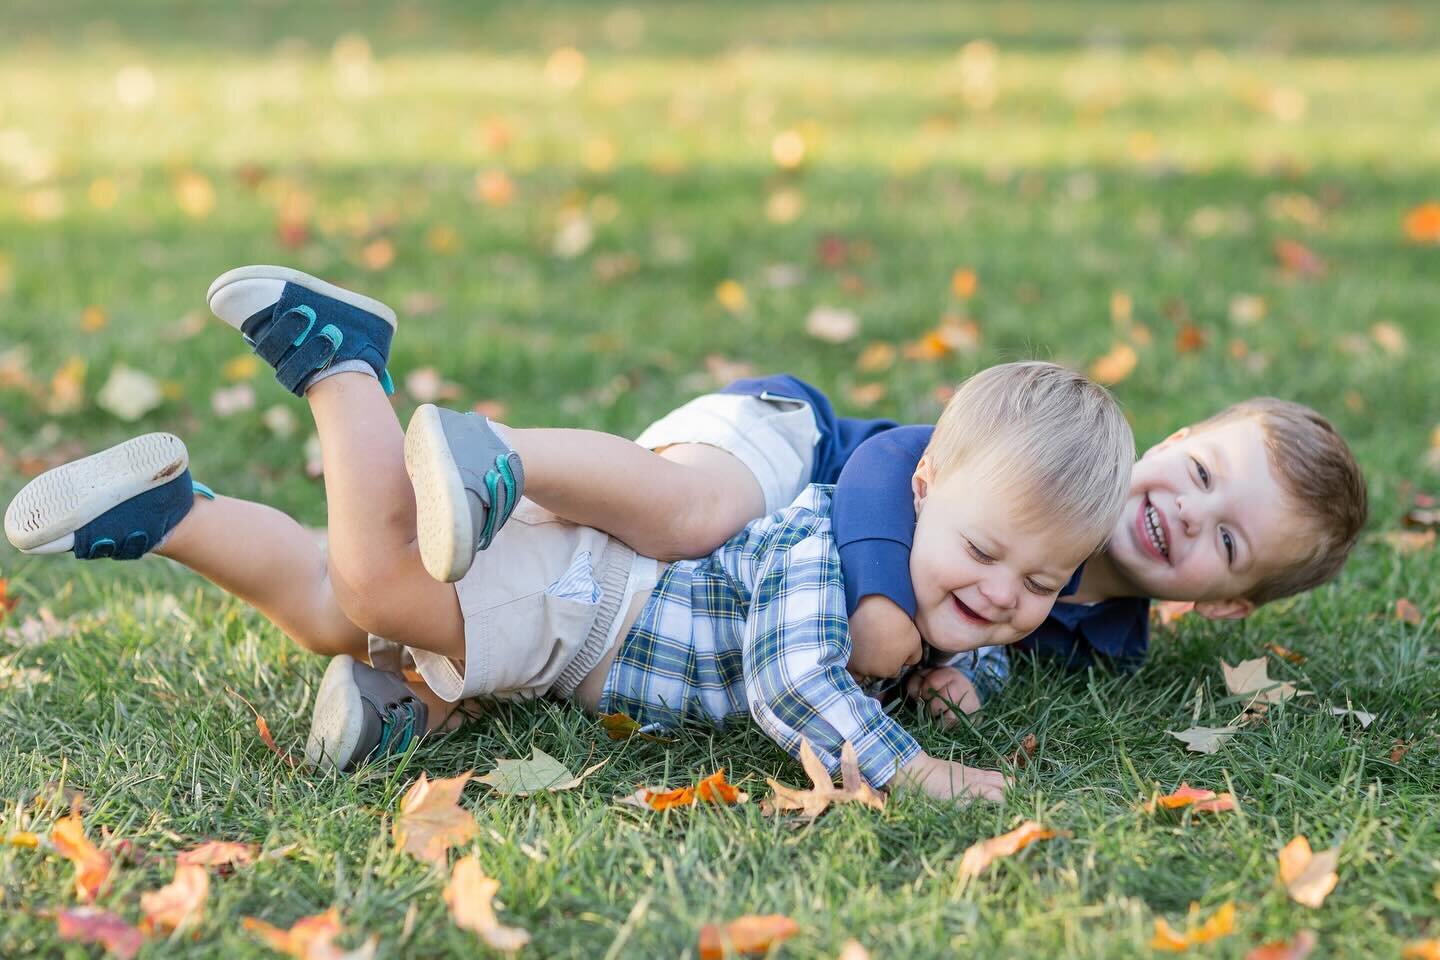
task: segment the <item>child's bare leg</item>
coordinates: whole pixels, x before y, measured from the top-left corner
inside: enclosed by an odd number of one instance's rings
[[[553,512],[581,525],[597,527],[626,542],[641,554],[667,561],[705,555],[765,512],[764,494],[753,473],[736,457],[720,448],[698,443],[678,444],[652,451],[618,436],[590,430],[541,428],[523,429],[500,427],[524,464],[527,496]]]
[[[208,500],[198,496],[190,512],[155,551],[182,564],[254,607],[301,646],[324,655],[348,654],[363,658],[367,651],[367,634],[348,619],[340,607],[331,586],[324,553],[312,533],[284,513],[261,504],[225,497]]]

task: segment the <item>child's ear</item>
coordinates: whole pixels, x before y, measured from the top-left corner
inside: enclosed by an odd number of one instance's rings
[[[1208,619],[1217,620],[1236,620],[1245,618],[1255,610],[1256,606],[1253,601],[1242,598],[1197,601],[1194,607],[1194,612]]]
[[[933,468],[928,456],[923,456],[919,462],[912,476],[912,490],[914,497],[914,508],[917,515],[919,514],[933,479]]]

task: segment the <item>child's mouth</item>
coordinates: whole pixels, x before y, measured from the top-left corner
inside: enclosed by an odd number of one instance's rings
[[[958,596],[952,594],[952,600],[957,611],[963,619],[977,625],[990,625],[994,622],[979,614],[962,601]]]
[[[1142,502],[1136,518],[1137,531],[1142,542],[1156,558],[1168,564],[1170,557],[1168,530],[1162,516],[1147,495]]]

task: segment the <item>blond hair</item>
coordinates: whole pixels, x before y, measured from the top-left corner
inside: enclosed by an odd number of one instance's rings
[[[994,366],[972,376],[961,385],[940,416],[925,454],[937,481],[960,466],[979,471],[982,478],[1002,481],[1013,496],[1018,521],[1028,526],[1058,527],[1093,549],[1100,547],[1115,528],[1127,497],[1135,454],[1133,435],[1115,400],[1106,390],[1080,374],[1047,362],[1019,362]]]
[[[1368,497],[1364,477],[1348,446],[1325,417],[1305,405],[1269,397],[1256,397],[1233,405],[1194,426],[1196,432],[1244,418],[1254,419],[1262,428],[1268,459],[1289,505],[1311,527],[1312,541],[1300,560],[1262,578],[1246,596],[1257,605],[1307,591],[1336,577],[1357,541],[1368,514]]]

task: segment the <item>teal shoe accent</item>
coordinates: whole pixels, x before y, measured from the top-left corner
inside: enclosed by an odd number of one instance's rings
[[[211,488],[200,482],[192,479],[192,489],[194,494],[209,500],[214,500],[216,495]]]
[[[393,396],[396,388],[392,378],[387,368],[381,370],[379,379],[383,390],[387,396]]]
[[[308,323],[302,332],[293,340],[292,345],[296,347],[300,346],[308,336],[317,321],[317,317],[315,311],[307,305],[301,304],[292,308],[292,312],[299,313],[308,318]]]

